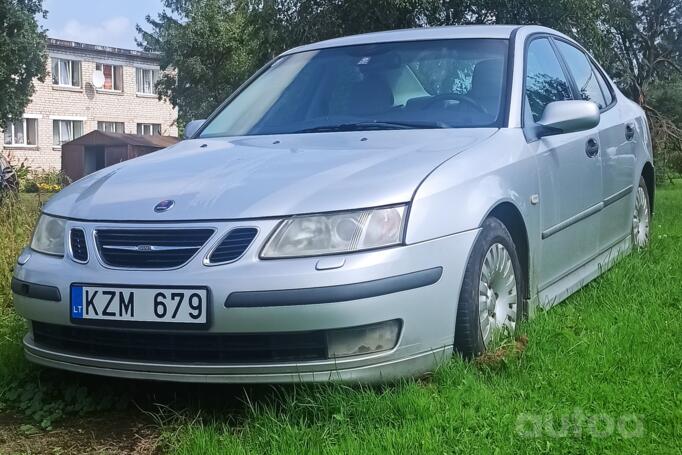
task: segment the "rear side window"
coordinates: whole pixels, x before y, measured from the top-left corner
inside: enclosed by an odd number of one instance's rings
[[[583,100],[595,102],[601,109],[605,108],[609,103],[607,103],[593,68],[586,55],[581,51],[575,47],[563,41],[556,40],[557,46],[563,57],[576,83],[580,95]]]
[[[613,101],[613,96],[609,84],[606,80],[604,76],[600,73],[598,69],[594,68],[594,72],[600,87],[604,96],[606,105],[609,106]]]
[[[535,122],[539,121],[546,106],[552,102],[572,99],[571,91],[565,74],[550,42],[545,38],[540,38],[532,41],[528,46],[525,85],[526,96]]]

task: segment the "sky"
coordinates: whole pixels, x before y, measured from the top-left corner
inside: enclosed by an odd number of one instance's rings
[[[48,12],[48,19],[39,18],[39,23],[46,28],[49,37],[129,49],[137,49],[135,42],[136,35],[135,24],[145,25],[145,15],[156,16],[163,8],[160,0],[44,0],[43,5]]]

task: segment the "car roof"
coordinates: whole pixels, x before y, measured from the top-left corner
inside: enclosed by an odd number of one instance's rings
[[[521,27],[517,25],[466,25],[458,26],[429,27],[378,32],[348,36],[322,41],[302,46],[289,50],[282,55],[326,48],[377,43],[407,41],[430,40],[462,38],[478,38],[509,39],[514,30]],[[543,27],[545,31],[555,32]]]

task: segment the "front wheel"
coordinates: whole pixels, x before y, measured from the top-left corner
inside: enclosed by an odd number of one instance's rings
[[[484,223],[472,250],[466,270],[459,298],[455,331],[455,348],[465,357],[470,358],[481,354],[502,338],[511,337],[515,334],[518,322],[527,316],[524,297],[524,277],[514,242],[504,224],[496,218],[489,218]]]
[[[640,177],[640,181],[635,196],[635,204],[632,225],[632,236],[633,246],[638,249],[646,248],[649,242],[651,216],[649,194],[647,186],[643,177]]]

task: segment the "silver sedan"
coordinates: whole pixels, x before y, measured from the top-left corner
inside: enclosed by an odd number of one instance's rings
[[[623,96],[596,61],[576,42],[553,30],[532,26],[473,26],[397,31],[347,37],[296,48],[276,57],[231,96],[206,120],[186,125],[187,140],[161,151],[98,171],[67,187],[45,205],[31,244],[18,259],[12,285],[17,311],[31,323],[24,341],[27,359],[51,367],[107,376],[197,382],[385,381],[429,371],[455,353],[475,357],[516,331],[518,322],[558,303],[609,268],[620,255],[647,244],[655,190],[651,140],[643,110]]]

